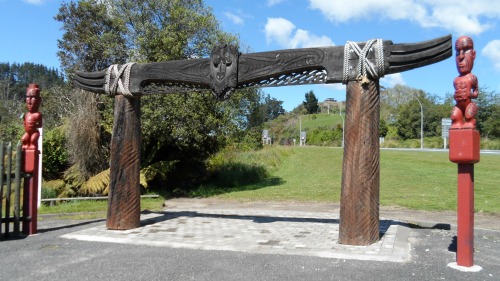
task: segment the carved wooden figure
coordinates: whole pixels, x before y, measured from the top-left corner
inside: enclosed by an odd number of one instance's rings
[[[478,98],[478,80],[476,76],[471,73],[476,55],[474,48],[473,40],[467,36],[462,36],[456,40],[455,45],[456,55],[455,59],[457,68],[459,75],[454,81],[453,84],[455,89],[454,96],[456,103],[455,107],[452,110],[451,118],[452,122],[451,129],[471,128],[474,129],[476,124],[475,116],[476,116],[478,109],[477,105],[470,100]]]
[[[28,111],[23,117],[23,121],[25,130],[25,134],[21,137],[22,145],[22,149],[37,149],[38,145],[38,141],[40,134],[38,129],[42,127],[42,114],[38,112],[41,101],[39,85],[35,84],[29,84],[26,94],[26,103]]]
[[[459,75],[453,82],[455,90],[454,96],[456,103],[452,110],[451,118],[452,122],[449,132],[450,143],[449,146],[449,158],[451,162],[458,164],[457,192],[457,260],[456,265],[466,267],[473,267],[474,237],[474,164],[479,162],[480,158],[480,135],[476,128],[476,121],[475,117],[478,111],[477,105],[470,100],[478,98],[478,79],[472,72],[471,74],[476,54],[474,47],[473,40],[467,36],[462,36],[457,39],[455,43],[456,59],[456,65]]]
[[[21,137],[24,167],[23,172],[31,174],[31,177],[25,180],[24,185],[23,208],[23,215],[31,218],[31,220],[23,222],[23,234],[28,235],[37,234],[37,220],[38,198],[38,167],[39,159],[38,140],[40,136],[39,128],[42,128],[42,114],[38,111],[41,103],[40,90],[38,84],[29,84],[26,93],[26,103],[28,111],[23,117],[23,121],[25,129],[25,134]]]
[[[387,74],[397,73],[439,62],[451,56],[451,35],[415,44],[394,44],[390,41],[375,40],[359,43],[350,42],[345,46],[340,46],[282,50],[258,53],[240,54],[236,48],[226,45],[215,46],[209,58],[141,64],[114,65],[105,70],[97,72],[76,72],[75,85],[87,91],[125,96],[115,109],[115,120],[121,115],[134,115],[134,118],[122,118],[114,124],[114,132],[135,131],[140,131],[140,123],[136,121],[139,111],[134,100],[146,94],[164,94],[210,90],[220,99],[227,98],[233,90],[251,87],[273,87],[311,84],[342,83],[347,84],[347,116],[345,132],[347,137],[344,152],[340,228],[340,243],[362,245],[376,242],[379,238],[379,149],[378,145],[379,99],[379,79]],[[119,155],[124,155],[124,150],[118,150],[112,159],[121,157],[124,161],[111,162],[121,167],[111,167],[111,190],[116,190],[110,201],[110,209],[119,210],[121,218],[128,216],[137,221],[124,228],[139,226],[139,200],[129,200],[130,196],[138,196],[138,160],[133,164]],[[108,213],[108,225],[119,225],[118,216]],[[122,143],[123,134],[113,135],[113,142]],[[134,151],[132,159],[141,149],[129,147],[127,151]],[[126,111],[123,102],[135,109]],[[140,145],[140,141],[134,141],[132,145]],[[126,168],[131,170],[126,173],[122,171]],[[130,168],[137,165],[137,169]]]

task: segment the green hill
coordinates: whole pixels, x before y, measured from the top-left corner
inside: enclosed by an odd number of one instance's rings
[[[302,129],[306,131],[315,129],[316,128],[320,127],[333,128],[333,129],[337,127],[338,124],[342,125],[343,121],[341,115],[337,114],[317,113],[319,114],[315,114],[305,115],[301,116],[302,120]]]
[[[293,139],[295,139],[298,145],[300,130],[305,131],[307,136],[307,143],[310,145],[340,146],[342,137],[342,117],[338,114],[331,114],[323,113],[303,115],[289,114],[281,115],[281,116],[273,120],[265,125],[264,129],[268,129],[270,135],[273,139],[273,143],[285,145],[293,145]]]

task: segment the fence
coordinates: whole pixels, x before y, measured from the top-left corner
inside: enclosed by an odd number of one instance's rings
[[[0,239],[5,238],[9,238],[11,235],[16,236],[21,236],[21,222],[25,222],[31,219],[28,217],[21,217],[21,180],[32,176],[21,172],[22,166],[22,151],[20,141],[17,145],[13,154],[13,148],[11,143],[0,141],[0,220]],[[11,230],[11,225],[14,228]]]

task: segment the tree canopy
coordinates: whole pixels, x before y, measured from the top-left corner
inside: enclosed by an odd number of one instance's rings
[[[65,70],[70,73],[76,69],[88,71],[100,71],[112,64],[130,61],[144,63],[205,57],[210,53],[213,46],[221,41],[238,45],[237,37],[222,30],[219,23],[208,6],[207,8],[202,0],[83,0],[76,3],[62,4],[60,11],[56,18],[63,23],[64,36],[59,42],[59,55]],[[250,117],[248,113],[255,104],[247,101],[259,99],[260,93],[255,90],[245,90],[233,94],[240,98],[239,102],[222,103],[216,100],[210,92],[146,96],[141,97],[142,151],[141,165],[146,168],[157,163],[169,163],[173,165],[154,165],[166,170],[153,172],[172,185],[182,186],[187,183],[199,180],[204,177],[203,168],[205,159],[225,145],[227,140],[247,128]],[[72,155],[89,154],[88,150],[79,148],[85,143],[95,143],[94,147],[108,147],[112,120],[112,99],[86,93],[85,98],[92,101],[80,102],[82,111],[87,113],[86,122],[75,117],[83,115],[76,112],[72,114],[74,132],[70,133],[69,144],[74,142]],[[98,154],[104,160],[108,159],[107,151],[102,151]],[[102,167],[91,161],[87,161],[86,167]],[[94,128],[81,129],[81,124],[88,124]],[[72,157],[77,162],[86,157]]]
[[[304,106],[307,111],[307,114],[313,114],[319,112],[319,108],[318,100],[315,95],[313,91],[311,90],[305,94],[305,100],[303,103]]]

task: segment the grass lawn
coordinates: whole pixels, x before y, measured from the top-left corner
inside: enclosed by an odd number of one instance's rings
[[[227,161],[241,163],[245,167],[254,173],[242,173],[238,177],[252,177],[256,171],[266,170],[268,174],[267,178],[254,181],[250,184],[240,184],[250,181],[235,179],[239,184],[227,187],[221,187],[216,184],[201,186],[192,196],[212,196],[217,198],[244,201],[289,201],[340,202],[343,150],[339,148],[321,147],[267,147],[262,151],[231,154]],[[423,210],[456,210],[457,165],[448,161],[448,152],[430,152],[391,150],[381,150],[380,173],[380,204],[387,206],[398,206]],[[482,212],[500,214],[500,155],[481,155],[481,162],[475,165],[475,208],[477,212]],[[39,214],[54,213],[60,214],[80,212],[84,213],[101,212],[101,214],[91,214],[86,216],[105,216],[108,201],[73,201],[51,207],[41,206]],[[165,198],[141,198],[141,210],[160,211]]]
[[[43,205],[39,208],[38,213],[41,214],[57,214],[82,213],[82,218],[88,218],[106,217],[107,208],[108,202],[107,200],[83,200],[81,201],[71,201],[60,204],[53,206],[49,206]],[[157,198],[141,198],[141,210],[158,211],[162,210],[163,204],[165,199],[161,196]],[[94,214],[96,213],[102,213],[100,214]]]
[[[380,185],[380,205],[396,205],[414,209],[431,210],[456,210],[457,165],[449,161],[447,152],[394,151],[389,150],[381,150]],[[339,202],[340,198],[343,150],[339,148],[319,147],[294,147],[292,152],[282,159],[280,166],[269,175],[276,180],[270,181],[266,184],[252,184],[234,189],[230,189],[225,192],[214,197],[247,201],[270,201],[277,200],[335,202]],[[500,155],[481,155],[481,162],[475,165],[475,211],[500,214]]]

